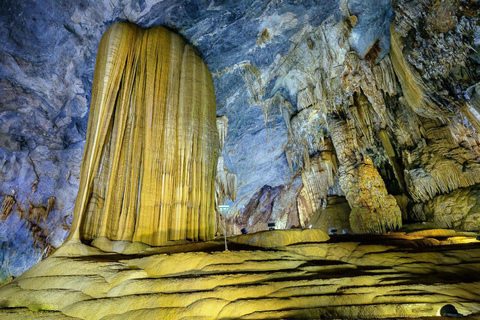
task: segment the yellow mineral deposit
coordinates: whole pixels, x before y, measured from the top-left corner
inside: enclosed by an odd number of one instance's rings
[[[111,26],[103,36],[98,50],[84,158],[82,162],[80,184],[70,238],[86,240],[103,237],[113,240],[137,241],[152,245],[161,245],[168,241],[181,239],[202,240],[213,238],[215,231],[214,185],[218,151],[218,137],[216,125],[216,108],[212,77],[207,67],[191,46],[187,45],[181,37],[162,27],[143,29],[132,24],[120,22]]]
[[[428,94],[428,89],[423,82],[421,78],[406,62],[402,52],[404,46],[403,43],[403,38],[395,31],[395,27],[391,27],[391,38],[390,55],[393,67],[403,90],[403,94],[407,103],[417,114],[430,118],[440,118],[447,113],[438,107]]]

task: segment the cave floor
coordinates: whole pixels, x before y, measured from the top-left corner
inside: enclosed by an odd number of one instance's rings
[[[102,249],[72,241],[59,248],[55,253],[0,289],[0,318],[5,319],[223,319],[277,319],[282,318],[345,319],[398,318],[441,319],[438,312],[445,304],[452,304],[467,319],[480,319],[480,242],[475,240],[475,235],[445,230],[431,230],[408,233],[394,233],[386,235],[335,235],[325,242],[295,240],[294,230],[275,231],[287,235],[290,243],[277,247],[264,247],[261,241],[251,241],[249,245],[240,242],[241,236],[229,238],[229,251],[224,251],[223,239],[199,243],[177,242],[160,247],[143,248],[134,254],[113,252],[115,242],[100,242]],[[267,235],[275,237],[275,233],[263,233]]]

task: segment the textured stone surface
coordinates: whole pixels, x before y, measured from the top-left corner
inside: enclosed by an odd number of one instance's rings
[[[479,131],[480,34],[478,23],[478,3],[464,0],[432,1],[363,1],[357,0],[257,1],[132,1],[122,0],[86,1],[7,1],[0,2],[0,200],[12,196],[16,201],[6,219],[0,221],[0,261],[2,277],[17,276],[62,243],[68,232],[78,186],[79,170],[84,144],[97,47],[102,34],[114,21],[127,20],[145,27],[163,24],[178,32],[195,47],[212,72],[216,92],[217,114],[228,116],[229,128],[222,154],[226,170],[236,175],[238,181],[237,200],[232,205],[230,221],[239,221],[259,230],[272,218],[282,227],[300,225],[311,212],[305,215],[296,202],[305,194],[301,177],[311,161],[323,153],[332,129],[326,115],[335,114],[346,120],[353,135],[355,154],[370,158],[378,181],[377,190],[386,200],[390,195],[405,196],[419,203],[479,182]],[[327,191],[327,196],[348,194],[335,182]],[[48,203],[52,195],[56,199],[50,213],[44,218]],[[378,222],[379,230],[392,218],[386,215]],[[322,196],[311,207],[319,209]],[[337,154],[344,146],[335,146]]]
[[[275,247],[274,249],[240,246],[230,243],[230,251],[224,252],[222,241],[148,248],[135,254],[121,255],[71,242],[12,282],[0,288],[0,316],[4,319],[25,319],[49,315],[51,319],[130,319],[134,318],[269,319],[295,318],[300,319],[359,319],[436,317],[441,307],[450,303],[469,319],[476,319],[480,311],[479,285],[480,245],[474,238],[446,230],[434,230],[426,233],[396,234],[382,236],[358,237],[354,242],[350,236],[338,236],[330,242],[311,241]],[[286,235],[322,231],[312,230],[287,230],[261,233],[278,236],[278,242],[302,238]],[[263,242],[268,248],[272,242]],[[253,245],[263,245],[260,240]]]
[[[308,1],[301,3],[257,1],[253,2],[159,1],[134,3],[129,1],[63,1],[24,2],[4,1],[0,4],[0,40],[2,44],[0,61],[1,115],[0,119],[2,172],[0,188],[2,198],[15,192],[18,206],[24,210],[31,204],[44,204],[50,196],[58,198],[53,211],[47,219],[49,241],[54,248],[60,245],[68,232],[62,228],[63,219],[70,223],[78,185],[78,173],[83,151],[96,51],[101,36],[111,23],[118,20],[128,20],[144,26],[166,25],[180,32],[188,42],[194,45],[213,73],[217,96],[218,114],[227,115],[230,120],[230,133],[225,145],[225,163],[228,169],[239,177],[238,208],[244,206],[253,194],[266,184],[278,186],[288,182],[292,176],[283,154],[283,145],[286,140],[285,127],[280,116],[275,114],[276,126],[268,130],[268,138],[261,107],[247,102],[250,98],[243,76],[243,66],[249,62],[265,70],[278,56],[284,55],[302,39],[298,35],[304,27],[316,26],[334,13],[338,14],[338,2],[332,1]],[[33,246],[29,231],[15,206],[8,219],[0,225],[2,248],[2,272],[6,272],[5,276],[17,276],[34,264],[42,255],[42,248]],[[257,45],[257,39],[265,29],[271,30],[268,41]],[[38,176],[37,192],[32,193],[32,187]]]
[[[331,229],[336,229],[338,234],[348,233],[352,232],[350,225],[350,217],[351,209],[348,203],[344,197],[329,197],[326,201],[326,205],[320,210],[316,212],[312,217],[309,223],[313,228],[317,228],[327,233],[334,231]]]
[[[461,188],[444,195],[439,195],[427,202],[418,204],[413,208],[412,217],[418,221],[431,222],[441,228],[449,228],[472,231],[480,231],[480,188],[477,186],[466,188]]]
[[[321,230],[317,229],[299,229],[295,230],[274,230],[262,231],[254,233],[241,235],[229,238],[229,241],[233,242],[233,243],[249,245],[254,247],[269,248],[280,247],[300,243],[313,242],[315,243],[329,240],[329,236]]]

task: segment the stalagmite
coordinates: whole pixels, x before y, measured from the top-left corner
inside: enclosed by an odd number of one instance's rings
[[[101,237],[117,240],[139,241],[151,245],[160,245],[168,241],[181,239],[202,240],[212,238],[215,232],[214,187],[218,148],[213,82],[208,68],[191,47],[177,35],[162,27],[143,29],[131,24],[120,22],[111,26],[102,38],[98,50],[84,158],[82,162],[80,184],[70,238],[88,240]]]
[[[228,118],[224,115],[216,118],[216,124],[218,132],[219,137],[219,141],[220,151],[223,151],[224,147],[225,140],[228,132]]]
[[[338,115],[330,114],[328,120],[331,136],[337,155],[339,163],[339,179],[340,185],[352,210],[350,216],[350,224],[353,231],[357,233],[378,232],[384,232],[389,228],[396,228],[401,226],[402,222],[402,215],[394,197],[388,194],[383,180],[369,157],[358,150],[355,131],[350,121],[341,119]]]
[[[426,202],[417,204],[413,209],[413,218],[416,220],[430,222],[434,223],[436,227],[458,229],[463,230],[476,231],[480,229],[480,190],[479,186],[464,188],[460,188],[450,193],[443,195],[438,195],[431,200]]]

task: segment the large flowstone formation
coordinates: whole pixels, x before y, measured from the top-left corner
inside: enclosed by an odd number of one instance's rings
[[[99,46],[95,71],[90,114],[78,195],[75,205],[74,219],[70,237],[85,240],[103,237],[113,240],[139,241],[151,245],[159,245],[171,240],[189,239],[194,240],[204,240],[213,238],[215,231],[215,177],[219,145],[216,124],[216,110],[214,90],[211,75],[207,67],[191,46],[186,44],[182,38],[163,27],[144,29],[132,24],[120,22],[111,26],[103,36]]]

